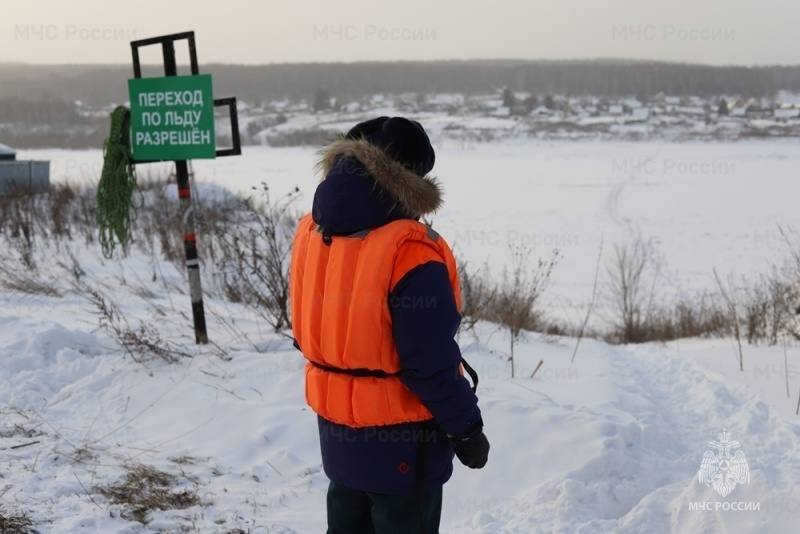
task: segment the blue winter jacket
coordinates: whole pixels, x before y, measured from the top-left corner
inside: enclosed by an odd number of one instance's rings
[[[391,311],[394,338],[403,371],[401,377],[405,385],[420,398],[434,417],[433,422],[412,423],[354,429],[317,417],[324,470],[331,480],[353,489],[378,493],[402,495],[418,491],[425,486],[441,486],[451,477],[454,452],[451,438],[469,435],[482,428],[481,414],[469,382],[457,372],[461,355],[454,338],[461,319],[456,305],[445,264],[438,262],[430,262],[419,266],[408,273],[387,297],[387,305]],[[366,166],[356,158],[343,156],[334,162],[315,192],[312,213],[313,221],[331,235],[348,235],[367,229],[372,229],[402,218],[410,218],[402,196],[389,195],[382,185],[392,176],[373,176],[367,169],[385,168],[368,161]],[[434,303],[425,307],[400,306],[395,304],[409,301]]]

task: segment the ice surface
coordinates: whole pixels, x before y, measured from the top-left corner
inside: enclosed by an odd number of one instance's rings
[[[554,274],[550,306],[555,315],[574,320],[590,299],[597,250],[602,237],[609,253],[614,242],[627,242],[637,233],[654,244],[666,262],[659,283],[665,296],[716,288],[711,269],[749,278],[766,271],[784,255],[785,247],[778,226],[800,228],[800,212],[796,208],[797,169],[800,164],[800,144],[789,140],[746,141],[726,143],[512,141],[504,143],[472,143],[441,139],[433,172],[445,187],[445,206],[433,219],[434,226],[456,247],[458,255],[476,267],[487,261],[498,275],[509,260],[509,244],[526,244],[537,255],[546,256],[557,247],[564,257]],[[197,179],[245,192],[265,181],[277,195],[300,186],[303,196],[298,207],[308,209],[318,177],[314,176],[315,150],[308,148],[245,147],[243,156],[193,162]],[[101,163],[99,151],[28,150],[19,157],[51,159],[53,181],[89,182],[100,173]],[[141,166],[141,173],[169,172],[169,165]]]

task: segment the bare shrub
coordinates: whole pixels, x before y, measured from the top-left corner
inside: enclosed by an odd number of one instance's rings
[[[31,254],[37,238],[51,241],[59,248],[63,239],[71,240],[81,235],[87,238],[87,243],[92,242],[95,230],[94,211],[95,202],[92,189],[83,187],[77,187],[67,184],[58,184],[45,191],[40,192],[27,190],[15,191],[0,196],[0,235],[4,236],[18,251]]]
[[[175,475],[144,465],[135,465],[127,467],[127,472],[124,477],[114,484],[95,487],[95,491],[106,498],[112,503],[123,507],[122,517],[129,520],[134,520],[146,525],[150,521],[149,516],[152,511],[157,510],[185,509],[200,504],[201,500],[195,489],[175,490],[178,481]]]
[[[460,276],[462,303],[462,315],[461,330],[472,330],[478,321],[494,319],[494,303],[497,296],[498,289],[491,279],[488,264],[477,270],[471,270],[467,264],[468,263],[461,261],[458,268]]]
[[[461,330],[472,330],[477,322],[482,321],[497,323],[508,330],[510,339],[509,359],[512,377],[516,375],[514,355],[516,345],[523,331],[542,331],[553,334],[563,333],[566,328],[546,320],[544,312],[541,308],[541,298],[548,287],[553,270],[560,259],[560,253],[555,249],[548,259],[531,260],[531,251],[523,246],[511,245],[512,266],[505,268],[500,283],[494,281],[487,264],[476,270],[471,270],[466,263],[460,262],[459,267],[462,297],[462,319]]]
[[[615,244],[613,256],[607,266],[607,284],[605,290],[605,296],[614,318],[612,337],[623,343],[636,343],[648,340],[646,324],[654,296],[657,268],[655,253],[651,244],[643,240],[641,236],[637,236],[631,243]]]
[[[711,335],[724,335],[730,331],[730,321],[719,301],[712,293],[705,292],[698,295],[679,301],[672,310],[672,330],[662,335],[660,341],[668,341],[672,339],[695,337],[701,337]]]
[[[247,211],[243,213],[239,222],[219,229],[215,237],[219,252],[218,268],[216,278],[225,296],[231,301],[243,303],[252,307],[279,333],[292,327],[289,309],[289,263],[293,238],[298,218],[292,207],[299,194],[299,188],[275,200],[271,197],[268,185],[262,184],[260,201],[252,200]]]
[[[509,361],[511,365],[511,377],[515,378],[515,346],[523,330],[533,331],[542,328],[544,315],[540,308],[541,298],[548,286],[554,268],[560,259],[559,252],[555,249],[549,259],[538,259],[531,265],[531,251],[523,246],[511,245],[512,260],[511,267],[504,271],[503,279],[495,298],[493,315],[500,324],[508,329],[510,340]]]
[[[606,340],[613,343],[629,343],[662,342],[691,337],[720,336],[734,331],[731,312],[721,295],[708,292],[687,295],[683,294],[669,297],[664,290],[660,274],[664,264],[652,244],[643,240],[641,236],[636,236],[632,242],[614,245],[614,254],[609,261],[606,269],[607,279],[603,295],[611,315],[612,329],[606,335]]]
[[[783,332],[791,333],[791,320],[795,314],[792,304],[792,290],[791,283],[776,273],[772,275],[761,277],[749,285],[742,288],[741,294],[742,320],[744,324],[744,334],[749,344],[753,344],[763,341],[771,345],[777,344]]]
[[[48,197],[50,201],[48,205],[52,231],[54,235],[71,238],[71,225],[70,210],[77,193],[73,188],[67,185],[60,185],[55,186]]]
[[[11,249],[18,253],[28,270],[35,268],[33,257],[33,250],[35,238],[34,213],[34,194],[26,191],[13,191],[0,196],[0,229]]]
[[[787,340],[800,340],[800,320],[799,322],[800,304],[800,245],[793,231],[783,228],[779,229],[788,249],[788,257],[782,264],[774,265],[769,273],[754,277],[743,278],[736,284],[729,280],[727,284],[723,283],[718,274],[714,272],[720,294],[725,303],[729,318],[729,329],[741,346],[742,340],[750,344],[766,343],[772,346]]]
[[[775,296],[775,300],[781,303],[780,307],[783,312],[779,335],[794,340],[800,340],[800,240],[795,231],[790,228],[778,227],[786,246],[788,258],[780,268],[775,268],[772,274],[771,293]]]

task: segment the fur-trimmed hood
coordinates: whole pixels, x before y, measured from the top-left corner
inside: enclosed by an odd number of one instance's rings
[[[442,205],[442,193],[440,185],[434,177],[417,175],[392,158],[382,149],[362,139],[348,139],[342,136],[325,147],[320,151],[321,158],[317,165],[325,180],[340,158],[351,158],[357,160],[376,184],[398,204],[409,217],[418,218],[436,211]]]

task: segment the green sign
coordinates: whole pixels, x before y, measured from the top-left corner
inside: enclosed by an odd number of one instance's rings
[[[128,83],[131,111],[131,141],[134,160],[170,160],[211,159],[216,157],[212,80],[210,75],[194,75],[151,78],[130,79]]]

